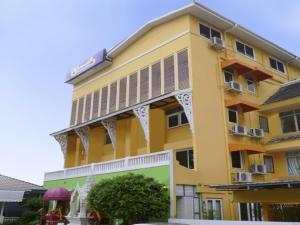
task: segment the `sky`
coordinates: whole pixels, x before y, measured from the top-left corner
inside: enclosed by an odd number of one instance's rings
[[[68,127],[70,119],[72,86],[64,83],[68,71],[103,48],[109,49],[127,37],[148,21],[192,2],[191,0],[114,0],[63,0],[0,0],[0,96],[2,96],[0,107],[0,174],[6,175],[42,185],[44,172],[58,170],[63,168],[63,157],[58,143],[48,134]],[[283,1],[279,0],[199,0],[205,5],[243,26],[268,39],[300,57],[300,24],[299,19],[300,1],[296,0]]]

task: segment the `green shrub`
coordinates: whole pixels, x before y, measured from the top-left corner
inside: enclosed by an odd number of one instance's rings
[[[90,207],[98,211],[111,219],[119,219],[123,220],[124,224],[128,224],[148,222],[152,219],[167,218],[169,209],[169,197],[167,188],[163,185],[159,183],[152,178],[148,178],[142,175],[135,175],[129,172],[129,174],[109,179],[103,180],[93,186],[88,195],[88,202]]]

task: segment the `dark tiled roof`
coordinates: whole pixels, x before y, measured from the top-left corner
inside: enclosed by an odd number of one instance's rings
[[[295,135],[285,136],[273,138],[272,139],[267,142],[269,143],[277,143],[287,141],[295,140],[300,139],[300,134]]]
[[[285,85],[281,87],[269,98],[262,104],[265,105],[281,101],[286,100],[297,97],[300,97],[300,81],[298,82],[297,82]]]
[[[6,176],[0,174],[0,190],[5,190],[18,191],[22,191],[41,190],[45,190],[43,187],[38,185],[27,182],[13,178]]]

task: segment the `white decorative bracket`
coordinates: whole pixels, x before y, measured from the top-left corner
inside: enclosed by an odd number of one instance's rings
[[[64,156],[64,158],[66,157],[67,147],[67,141],[68,135],[66,134],[57,134],[59,135],[55,135],[54,137],[56,141],[60,144],[61,150]]]
[[[180,92],[176,94],[175,95],[175,96],[177,100],[183,108],[190,126],[192,133],[194,133],[193,117],[192,108],[192,91],[189,89]]]
[[[112,117],[113,118],[106,119],[101,121],[102,125],[104,126],[107,131],[112,143],[114,149],[116,150],[116,118]]]
[[[89,149],[89,138],[90,128],[87,126],[83,126],[85,127],[82,127],[75,129],[76,134],[80,137],[82,143],[84,148],[84,152],[87,156]]]
[[[143,129],[146,141],[149,141],[149,105],[145,105],[147,106],[141,106],[134,109],[133,108],[133,112],[137,118],[138,118]]]

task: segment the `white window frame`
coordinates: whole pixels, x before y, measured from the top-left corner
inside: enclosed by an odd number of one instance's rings
[[[186,152],[187,154],[187,156],[189,156],[188,151],[194,151],[193,150],[193,148],[188,148],[186,149],[181,149],[176,151],[176,153],[179,152]],[[188,167],[186,168],[191,169],[189,168],[190,166],[190,161],[189,157],[187,157],[188,163],[187,161]],[[192,169],[196,169],[195,168],[194,153],[195,152],[193,152],[193,156],[194,168]]]
[[[252,94],[256,94],[257,91],[256,88],[257,90],[256,83],[255,81],[250,79],[246,79],[247,85],[247,91]],[[254,91],[249,90],[249,86],[248,82],[252,82],[254,86]]]
[[[292,110],[288,111],[285,112],[293,112],[293,116],[292,114],[294,120],[296,131],[287,132],[283,132],[283,123],[281,119],[281,118],[287,117],[290,115],[286,116],[282,116],[282,117],[279,115],[280,122],[281,128],[281,132],[282,134],[293,133],[300,132],[300,127],[298,126],[297,119],[297,114],[295,110]]]
[[[254,211],[254,203],[245,203],[247,207],[248,222],[249,221],[257,221],[255,220]],[[238,203],[238,207],[239,221],[241,221],[242,217],[240,207],[240,203]],[[262,218],[260,219],[262,219],[261,222],[264,221],[263,209],[261,213]]]
[[[269,64],[271,69],[283,75],[286,75],[286,67],[284,62],[272,56],[269,56]],[[271,66],[270,59],[272,59],[276,61],[276,63],[277,69],[276,69]],[[282,72],[279,70],[278,69],[278,62],[282,63],[283,64],[284,72]]]
[[[230,152],[231,163],[231,167],[235,169],[243,169],[244,167],[244,159],[243,152],[242,151],[238,151],[239,153],[241,163],[241,167],[233,167],[232,164],[232,159],[231,154]]]
[[[167,123],[168,129],[176,128],[190,124],[187,122],[188,123],[184,123],[182,124],[181,118],[181,114],[183,113],[185,114],[184,110],[183,110],[167,115]],[[178,124],[179,125],[175,126],[170,127],[169,121],[169,117],[173,116],[176,115],[178,116]]]
[[[226,82],[225,77],[225,73],[227,73],[231,75],[232,76],[232,80],[234,83],[234,74],[231,72],[224,70],[223,69],[223,73],[224,83],[226,84],[229,82]]]
[[[238,118],[239,120],[238,115],[238,110],[232,109],[233,108],[228,108],[227,115],[228,122],[232,124],[239,124],[239,121]],[[231,111],[235,113],[236,114],[236,118],[237,122],[236,123],[229,121],[229,111]]]
[[[216,206],[216,202],[219,201],[220,201],[221,211],[221,220],[224,220],[223,209],[223,199],[217,198],[209,198],[205,199],[206,210],[208,214],[208,201],[212,201],[212,207],[215,212]]]
[[[237,53],[250,59],[256,61],[256,54],[255,49],[254,47],[250,45],[245,43],[246,42],[239,41],[241,40],[236,39],[235,42],[235,50]],[[248,47],[253,49],[253,58],[250,56],[246,54],[246,48],[245,50],[245,54],[242,53],[238,51],[237,46],[237,42],[238,42],[244,45],[244,46],[248,46]]]
[[[199,26],[198,27],[200,36],[205,38],[209,40],[210,40],[211,36],[212,37],[211,33],[211,29],[213,29],[218,32],[220,33],[222,41],[223,39],[224,41],[223,37],[222,32],[218,29],[205,23],[201,22],[199,22]],[[200,27],[201,24],[204,26],[208,27],[210,31],[210,38],[208,38],[205,36],[201,34]]]

